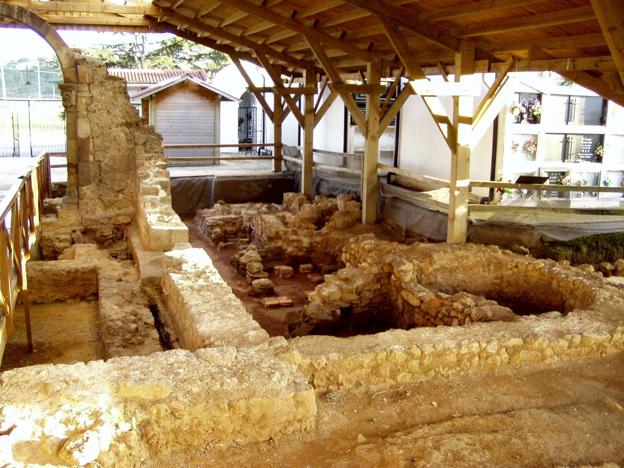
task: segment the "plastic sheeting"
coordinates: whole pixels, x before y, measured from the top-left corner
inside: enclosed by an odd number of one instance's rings
[[[518,236],[527,236],[527,231],[531,231],[531,237],[536,239],[566,241],[590,235],[611,233],[624,231],[624,216],[616,214],[593,213],[589,211],[518,207],[503,207],[489,208],[485,205],[471,209],[469,230],[475,233],[483,226],[490,226],[502,228],[512,237],[515,230]],[[381,194],[381,211],[383,219],[391,219],[406,228],[435,240],[446,240],[446,231],[448,203],[445,203],[444,194],[438,190],[427,192],[415,192],[381,182],[380,186]]]

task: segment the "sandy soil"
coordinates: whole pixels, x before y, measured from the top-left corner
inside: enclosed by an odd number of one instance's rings
[[[261,298],[253,297],[249,295],[251,288],[244,277],[230,264],[230,258],[237,253],[240,247],[234,246],[224,248],[219,250],[214,243],[206,238],[194,223],[192,219],[186,219],[185,223],[189,229],[190,243],[195,247],[204,249],[212,259],[215,266],[221,275],[244,305],[248,313],[272,336],[283,336],[288,338],[312,333],[317,334],[329,334],[342,337],[379,332],[388,329],[386,325],[374,323],[358,324],[343,323],[331,324],[326,327],[312,329],[301,321],[302,313],[307,293],[314,290],[316,285],[304,274],[298,272],[298,265],[292,265],[296,274],[291,278],[283,279],[272,273],[272,267],[283,263],[276,261],[263,262],[266,271],[271,271],[269,278],[275,283],[275,295],[280,296],[289,296],[293,301],[293,306],[267,309],[263,306]],[[399,240],[401,233],[388,231],[386,227],[379,225],[368,226],[358,225],[350,231],[354,236],[368,232],[374,232],[378,238],[390,240]]]
[[[24,315],[21,306],[17,309],[14,321],[15,329],[6,346],[0,371],[37,364],[65,364],[100,359],[104,356],[99,336],[98,313],[98,301],[89,302],[60,302],[45,304],[34,304],[31,308],[31,319],[34,348],[34,353],[27,353]]]
[[[624,354],[599,359],[570,361],[557,365],[474,373],[467,376],[439,377],[420,383],[389,389],[359,389],[343,392],[330,392],[318,398],[319,411],[315,430],[259,444],[206,447],[203,451],[176,453],[162,460],[150,460],[147,466],[220,466],[323,467],[482,466],[601,466],[607,463],[624,464]]]
[[[224,278],[235,294],[244,303],[246,309],[261,326],[272,336],[290,336],[289,325],[299,323],[302,309],[305,302],[305,295],[307,291],[312,291],[316,285],[308,279],[306,275],[297,272],[293,278],[282,279],[271,273],[270,278],[274,283],[276,295],[289,296],[293,301],[293,306],[274,309],[265,309],[260,298],[249,297],[250,286],[247,282],[230,263],[230,258],[240,249],[234,246],[219,250],[211,241],[206,239],[190,219],[185,221],[189,228],[190,242],[195,247],[204,249],[211,258],[220,275]],[[270,264],[266,263],[265,268]]]

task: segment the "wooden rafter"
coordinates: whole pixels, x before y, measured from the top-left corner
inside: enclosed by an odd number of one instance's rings
[[[342,50],[351,55],[367,61],[370,59],[370,54],[366,51],[355,46],[349,43],[294,19],[278,14],[271,10],[265,9],[246,0],[220,0],[222,3],[283,27],[312,38],[323,43],[327,46],[335,47]]]
[[[93,1],[80,2],[76,1],[51,1],[47,2],[43,1],[21,0],[17,0],[10,3],[37,12],[63,12],[86,13],[114,14],[133,15],[158,14],[158,7],[147,3],[135,5],[131,4],[121,5],[109,2]]]
[[[616,66],[622,84],[624,84],[624,4],[620,1],[595,0],[591,0],[591,4],[597,18],[606,41]]]
[[[474,2],[466,2],[462,4],[454,5],[452,7],[437,9],[419,14],[420,20],[429,22],[447,20],[455,18],[489,12],[503,9],[529,5],[537,3],[543,3],[545,0],[482,0]]]
[[[244,68],[242,64],[238,58],[230,56],[232,61],[239,71],[248,85],[249,90],[256,98],[265,112],[269,117],[272,122],[274,119],[273,111],[272,110],[267,102],[261,92],[256,89],[252,79],[250,77]]]
[[[410,86],[406,86],[399,94],[397,98],[390,108],[383,114],[380,122],[379,129],[380,132],[384,132],[410,96],[414,94],[413,90]]]
[[[512,51],[529,50],[534,47],[542,47],[549,50],[568,49],[575,49],[591,47],[598,47],[605,46],[606,42],[602,33],[594,33],[582,35],[554,37],[550,38],[546,42],[542,39],[534,39],[521,41],[489,43],[487,44],[482,42],[479,49],[491,52],[503,52]]]
[[[223,39],[237,46],[242,46],[253,51],[259,50],[263,54],[273,57],[286,64],[299,68],[304,68],[310,66],[310,63],[293,57],[261,44],[257,44],[253,41],[249,39],[235,35],[224,28],[215,27],[200,21],[187,17],[168,8],[161,8],[160,17],[165,21],[177,25],[192,29],[197,32],[202,32],[208,34],[214,38]]]
[[[594,18],[594,14],[591,6],[582,6],[573,8],[565,9],[544,14],[513,18],[506,20],[499,20],[460,29],[454,32],[458,37],[473,37],[492,34],[555,26],[586,21]]]
[[[499,73],[491,87],[488,90],[475,110],[473,117],[473,124],[477,124],[491,103],[494,97],[498,92],[506,79],[507,76],[513,67],[514,61],[513,57],[510,57],[505,64],[503,70]]]
[[[338,92],[332,91],[330,93],[319,108],[315,108],[315,118],[314,123],[315,127],[316,127],[333,103],[338,96]]]
[[[284,100],[301,126],[304,126],[304,116],[291,95],[286,92],[288,90],[283,86],[283,81],[279,72],[262,52],[258,50],[254,52],[273,81],[276,88],[280,90]]]
[[[160,23],[156,20],[148,17],[147,21],[150,31],[159,31],[159,32],[175,34],[182,38],[190,40],[202,45],[218,50],[230,56],[249,61],[258,65],[260,65],[255,56],[248,53],[241,52],[228,45],[220,44],[216,41],[210,38],[204,37],[199,37],[195,34],[187,31],[183,31],[168,23]]]
[[[433,27],[429,24],[421,21],[408,11],[398,7],[394,7],[380,0],[344,0],[347,3],[370,12],[381,18],[390,19],[423,38],[429,41],[448,49],[456,51],[459,47],[459,43],[458,39],[438,28]]]
[[[392,84],[384,96],[382,104],[380,111],[380,115],[383,119],[384,114],[390,103],[392,98],[395,94],[404,72],[404,67],[402,66],[398,71],[395,76],[395,78]]]
[[[305,37],[322,67],[330,78],[331,82],[330,86],[335,84],[338,85],[343,84],[343,80],[338,72],[334,67],[330,60],[321,46],[313,37]],[[352,95],[345,91],[336,90],[341,97],[345,105],[363,134],[366,135],[367,127],[366,121],[363,116]]]

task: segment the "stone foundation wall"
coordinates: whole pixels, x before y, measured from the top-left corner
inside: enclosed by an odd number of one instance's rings
[[[362,236],[348,242],[343,251],[342,259],[347,266],[333,275],[326,275],[325,282],[310,295],[306,313],[309,321],[323,321],[337,319],[341,308],[351,307],[355,312],[369,309],[374,315],[376,305],[382,304],[387,306],[378,310],[393,310],[395,326],[406,328],[417,326],[459,325],[475,322],[499,320],[509,321],[518,319],[516,314],[533,314],[551,311],[566,313],[577,308],[587,308],[596,301],[596,291],[602,286],[578,270],[546,260],[538,260],[513,254],[493,246],[432,244],[415,243],[409,246],[376,240],[373,236]]]
[[[620,302],[609,310],[618,317],[617,321],[606,320],[599,314],[589,314],[585,311],[569,313],[565,318],[522,317],[514,323],[494,322],[457,327],[417,328],[410,330],[393,330],[373,335],[362,335],[346,339],[328,336],[310,336],[291,339],[279,357],[297,366],[317,391],[323,391],[361,386],[387,386],[422,381],[438,375],[461,374],[476,370],[503,367],[519,367],[535,364],[547,364],[566,359],[599,356],[624,350],[624,302]]]
[[[284,193],[283,205],[265,204],[255,204],[233,205],[218,203],[211,209],[197,211],[196,223],[202,232],[215,243],[226,242],[234,238],[248,237],[257,248],[262,258],[266,260],[278,260],[288,263],[308,263],[311,259],[320,264],[332,265],[336,263],[341,248],[352,233],[346,230],[359,223],[361,216],[361,204],[348,195],[340,195],[336,198],[319,196],[310,201],[301,193]]]
[[[136,272],[130,261],[115,261],[95,244],[75,244],[63,252],[57,261],[27,262],[29,288],[32,302],[40,303],[71,300],[91,300],[97,298],[99,303],[99,314],[100,334],[106,359],[113,357],[133,355],[147,355],[162,350],[158,333],[145,296],[140,289]]]
[[[42,250],[44,259],[55,259],[63,250],[84,237],[101,245],[123,238],[125,228],[136,218],[142,241],[147,249],[165,251],[171,249],[175,243],[188,241],[188,231],[171,207],[170,181],[164,156],[161,137],[142,121],[129,101],[125,81],[109,75],[104,65],[75,52],[79,83],[61,86],[64,107],[68,116],[75,120],[67,124],[76,128],[76,137],[69,134],[68,143],[68,195],[56,215],[51,215],[42,221]],[[73,154],[77,154],[77,161],[71,160]]]
[[[149,454],[165,454],[174,449],[205,446],[211,443],[244,443],[266,440],[313,427],[316,413],[315,393],[298,370],[286,362],[276,359],[264,349],[237,350],[230,347],[196,351],[176,350],[153,354],[147,357],[128,357],[71,365],[35,366],[4,372],[0,381],[0,443],[9,450],[0,452],[0,461],[13,464],[83,465],[94,462],[99,466],[138,466]],[[20,450],[11,451],[10,447],[20,446]]]
[[[174,250],[165,254],[163,265],[162,288],[165,303],[175,323],[176,332],[182,346],[187,349],[194,350],[205,347],[230,346],[242,347],[253,346],[266,342],[269,337],[267,333],[247,312],[243,304],[235,295],[213,265],[211,260],[203,249],[186,248],[181,250]]]

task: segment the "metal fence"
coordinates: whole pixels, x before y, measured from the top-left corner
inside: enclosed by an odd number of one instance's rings
[[[66,148],[66,142],[64,109],[60,100],[27,100],[9,99],[0,101],[0,157],[34,157],[43,152],[64,152]]]

